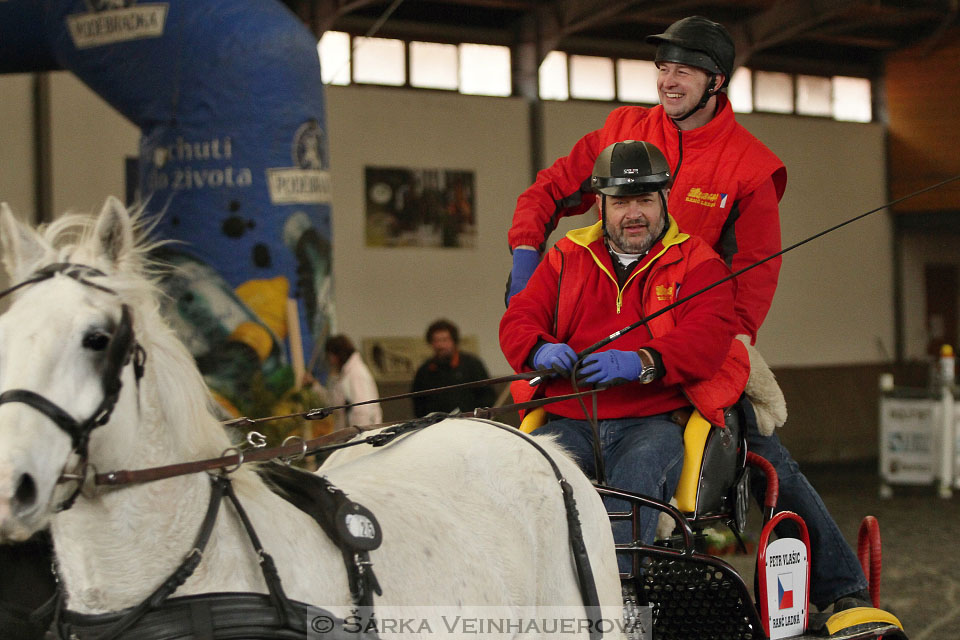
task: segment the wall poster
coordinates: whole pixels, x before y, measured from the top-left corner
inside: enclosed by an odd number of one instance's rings
[[[366,234],[366,247],[413,247],[474,248],[476,240],[475,197],[475,180],[473,171],[437,169],[421,169],[367,166],[365,170]]]

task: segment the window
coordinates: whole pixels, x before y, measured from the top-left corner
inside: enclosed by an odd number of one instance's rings
[[[870,122],[872,118],[871,93],[871,84],[869,79],[837,76],[832,79],[833,89],[833,115],[835,119],[843,121],[862,122]]]
[[[401,40],[363,37],[355,37],[353,51],[354,65],[354,81],[360,83],[368,83],[401,86],[406,83],[405,43]]]
[[[571,55],[569,59],[570,67],[570,95],[575,98],[605,100],[611,100],[615,99],[614,69],[613,60],[609,58],[590,56]]]
[[[459,76],[461,93],[475,95],[510,96],[512,92],[511,79],[511,63],[509,47],[465,43],[460,45],[460,67]]]
[[[387,85],[459,91],[471,95],[512,96],[511,55],[508,47],[470,43],[452,44],[354,36],[343,32],[327,31],[317,44],[324,84],[348,85],[352,82]],[[872,83],[868,78],[818,76],[758,70],[741,67],[734,72],[726,90],[733,110],[738,113],[763,112],[834,118],[841,121],[872,122]],[[543,100],[583,99],[651,104],[658,103],[656,66],[652,61],[569,54],[553,50],[545,57],[538,71],[539,96]]]
[[[745,67],[739,67],[733,74],[727,88],[727,92],[733,111],[741,113],[749,113],[753,111],[753,92],[752,73],[750,69]]]
[[[567,54],[557,51],[552,51],[546,56],[539,69],[539,95],[542,100],[565,100],[569,99],[568,77]]]
[[[758,111],[764,111],[778,113],[792,113],[794,109],[794,102],[793,79],[791,75],[786,73],[762,71],[756,71],[754,75],[754,108]]]
[[[651,61],[620,59],[617,62],[617,93],[619,101],[657,104],[659,100],[656,86],[658,71],[656,65]]]
[[[410,43],[410,84],[415,87],[454,90],[458,89],[458,49],[456,45],[414,41]]]
[[[831,116],[833,112],[832,107],[832,83],[830,78],[826,77],[799,75],[797,79],[797,99],[796,110],[798,114],[817,116]]]
[[[321,79],[325,84],[346,85],[350,83],[350,35],[344,32],[326,31],[318,43],[318,51],[321,62]]]

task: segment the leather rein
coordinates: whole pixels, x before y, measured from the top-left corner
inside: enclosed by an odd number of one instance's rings
[[[262,446],[261,436],[256,432],[247,433],[247,443],[253,447],[245,450],[233,446],[220,457],[135,470],[119,470],[100,473],[91,465],[87,465],[81,478],[83,494],[88,495],[98,486],[114,487],[151,482],[183,475],[222,469],[230,474],[245,463],[278,460],[289,463],[315,453],[364,444],[380,446],[396,436],[392,430],[401,427],[411,421],[394,422],[360,426],[352,426],[309,440],[294,436],[287,438],[281,446],[269,448]],[[576,393],[490,408],[478,408],[468,413],[449,414],[449,417],[457,417],[489,419],[502,413],[535,408],[554,402],[596,394],[596,390]],[[321,419],[331,411],[340,407],[328,407],[297,414],[256,419],[242,418],[228,422],[228,427],[240,424],[251,425],[266,421],[292,417],[305,417],[319,413],[324,415],[311,419]],[[362,439],[354,440],[359,434],[384,428],[384,433],[377,433]],[[61,477],[61,481],[78,479],[72,476],[68,478]],[[390,397],[379,400],[389,400],[397,397]]]
[[[71,437],[73,452],[79,457],[74,471],[62,473],[57,483],[77,482],[77,487],[67,499],[57,507],[58,512],[69,508],[81,493],[89,498],[98,486],[120,487],[213,470],[234,471],[247,462],[262,462],[277,459],[288,462],[322,450],[326,451],[361,443],[382,444],[381,440],[395,436],[376,434],[368,438],[352,442],[348,441],[365,432],[397,424],[389,423],[359,427],[353,426],[310,440],[293,436],[278,447],[266,448],[250,437],[260,436],[254,432],[248,435],[248,442],[255,447],[246,451],[234,446],[226,450],[220,457],[135,470],[118,470],[101,473],[86,460],[91,431],[109,421],[122,389],[121,373],[132,360],[138,387],[145,370],[146,352],[135,339],[130,308],[124,303],[119,324],[110,337],[101,378],[104,395],[99,405],[87,419],[78,421],[53,402],[36,392],[24,389],[11,389],[0,394],[0,403],[21,402],[44,414]],[[252,426],[262,422],[293,417],[315,420],[323,419],[336,410],[374,402],[390,401],[463,388],[519,380],[527,380],[544,372],[530,372],[416,392],[400,394],[368,401],[314,409],[300,413],[254,419],[244,417],[226,422],[225,426]],[[79,283],[116,296],[117,292],[90,279],[107,276],[101,271],[89,266],[72,263],[55,263],[40,269],[25,280],[1,292],[0,299],[24,287],[50,279],[59,274],[72,278]],[[536,408],[554,402],[596,394],[596,389],[491,408],[479,408],[461,416],[488,419],[503,413]]]

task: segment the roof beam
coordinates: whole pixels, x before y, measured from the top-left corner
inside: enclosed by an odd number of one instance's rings
[[[510,35],[502,30],[481,27],[446,25],[396,19],[390,19],[377,31],[378,37],[456,44],[464,42],[472,42],[505,46],[511,46],[514,42]],[[376,22],[375,18],[348,14],[337,18],[333,25],[334,29],[347,32],[355,35],[367,33]]]
[[[792,40],[814,29],[828,20],[859,4],[863,4],[863,0],[778,0],[771,8],[729,28],[737,50],[735,68],[749,60],[751,56],[763,50]]]
[[[535,46],[537,64],[543,61],[548,53],[557,48],[564,38],[581,30],[604,23],[636,4],[637,0],[559,0],[553,3],[540,5],[532,11],[526,13],[520,21],[520,27],[518,31],[518,46],[527,47],[531,45]]]
[[[567,20],[565,36],[573,35],[587,29],[594,28],[615,22],[658,22],[668,26],[676,20],[676,16],[699,11],[703,8],[704,0],[674,0],[668,3],[660,2],[651,3],[622,0],[618,2],[604,4],[597,2],[586,3],[582,0],[568,0],[567,4],[582,7],[586,4],[593,4],[602,8],[592,13],[579,11],[579,13],[587,15]]]
[[[846,35],[839,33],[825,33],[823,34],[807,34],[810,40],[827,44],[867,49],[879,51],[887,51],[895,49],[899,46],[899,42],[891,38],[871,37],[864,36]]]
[[[563,35],[567,35],[603,24],[638,4],[638,0],[559,0],[556,4],[558,11],[558,17],[563,30]]]

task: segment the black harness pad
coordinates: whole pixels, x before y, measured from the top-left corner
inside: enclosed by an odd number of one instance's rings
[[[368,551],[378,548],[382,540],[382,532],[374,514],[361,505],[351,500],[339,489],[322,476],[278,463],[269,463],[260,467],[259,472],[276,493],[301,510],[311,516],[338,547],[358,551]]]
[[[260,468],[260,472],[269,485],[276,489],[278,494],[313,518],[342,553],[352,599],[357,607],[372,612],[373,594],[381,595],[382,591],[374,573],[368,552],[379,547],[382,541],[381,529],[372,512],[350,499],[339,489],[322,476],[277,463],[268,463]]]

